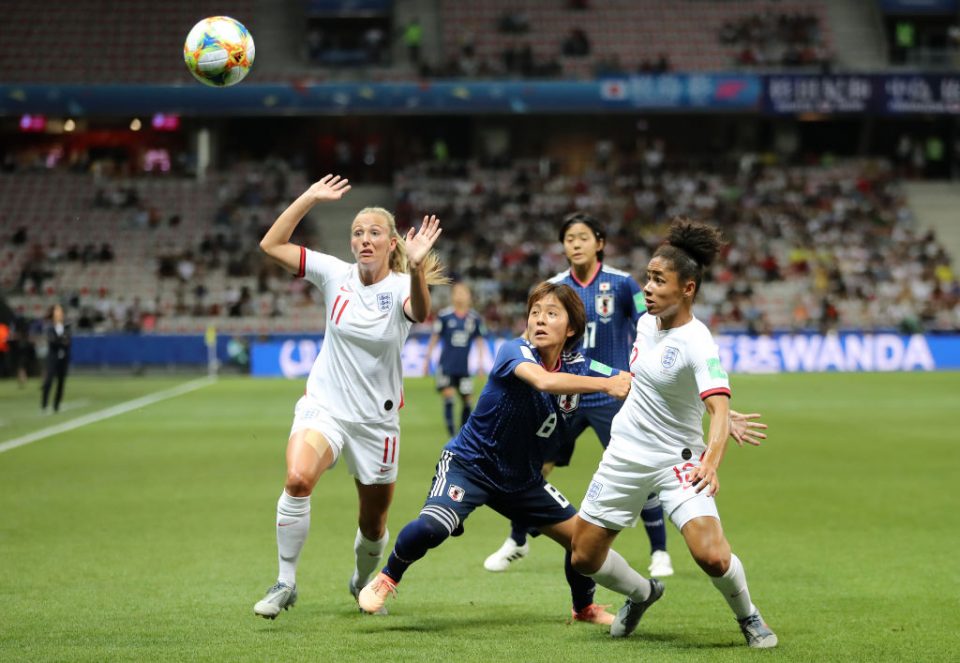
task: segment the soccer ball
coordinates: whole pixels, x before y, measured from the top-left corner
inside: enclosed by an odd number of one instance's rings
[[[184,42],[184,59],[190,73],[200,82],[213,87],[226,87],[238,83],[246,77],[254,61],[255,49],[253,38],[245,26],[235,19],[224,16],[216,16],[203,19],[192,28]]]

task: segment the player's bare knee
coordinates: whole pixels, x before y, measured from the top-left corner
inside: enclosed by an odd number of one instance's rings
[[[583,575],[591,575],[597,572],[602,565],[603,560],[597,559],[595,555],[586,554],[574,546],[571,552],[571,564],[575,571]]]
[[[378,541],[383,538],[386,531],[386,513],[382,514],[361,514],[358,520],[358,527],[362,535],[369,540],[374,541]]]
[[[694,558],[698,565],[711,577],[719,577],[724,575],[729,568],[731,559],[729,549],[725,546],[710,546],[694,553]]]
[[[361,522],[359,524],[359,528],[362,535],[367,539],[371,541],[377,541],[381,540],[386,532],[386,526],[382,523],[372,524]]]
[[[294,497],[304,497],[310,495],[315,483],[311,478],[295,469],[288,470],[285,485],[285,489],[288,494]]]

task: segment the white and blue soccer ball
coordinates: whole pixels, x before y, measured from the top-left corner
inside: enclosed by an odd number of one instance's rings
[[[190,73],[200,82],[213,87],[224,87],[233,85],[243,80],[249,72],[255,57],[255,48],[252,36],[244,25],[231,17],[223,16],[215,16],[203,19],[192,28],[184,42],[184,59]]]

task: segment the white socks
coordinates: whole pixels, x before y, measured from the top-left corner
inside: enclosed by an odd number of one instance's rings
[[[636,603],[645,601],[650,595],[650,582],[634,570],[616,550],[610,549],[604,562],[596,572],[588,575],[602,586],[626,596]]]
[[[378,569],[389,540],[389,531],[385,530],[383,537],[377,541],[366,539],[358,528],[355,539],[354,549],[356,558],[356,568],[351,581],[355,587],[361,588],[367,584],[374,572]]]
[[[278,581],[292,587],[296,585],[296,569],[299,556],[308,535],[310,523],[310,496],[302,497],[292,497],[284,490],[277,504],[277,538],[279,565]]]
[[[727,572],[722,577],[710,578],[716,588],[720,591],[738,619],[741,620],[757,612],[756,607],[752,604],[742,563],[736,555],[731,554],[731,561]]]

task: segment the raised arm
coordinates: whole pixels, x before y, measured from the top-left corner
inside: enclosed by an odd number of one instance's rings
[[[298,224],[311,209],[319,202],[337,200],[351,189],[348,180],[329,174],[313,184],[281,213],[260,242],[261,249],[273,260],[289,272],[295,274],[299,273],[301,251],[299,246],[288,242]]]
[[[704,403],[710,417],[707,444],[707,449],[699,466],[695,468],[691,474],[691,483],[696,485],[696,493],[706,489],[708,497],[715,495],[719,489],[719,483],[717,472],[726,450],[730,418],[729,397],[721,394],[716,394],[705,398]]]
[[[517,365],[513,372],[516,376],[539,391],[554,394],[577,394],[602,392],[623,401],[628,395],[632,378],[630,373],[622,371],[610,377],[601,377],[580,376],[562,372],[549,372],[539,365],[528,361]]]
[[[405,304],[404,312],[408,317],[416,322],[421,323],[428,317],[431,306],[431,299],[425,273],[422,268],[425,260],[442,231],[435,215],[424,217],[423,222],[419,229],[410,228],[405,239],[408,264],[411,281],[411,291],[409,301]]]

